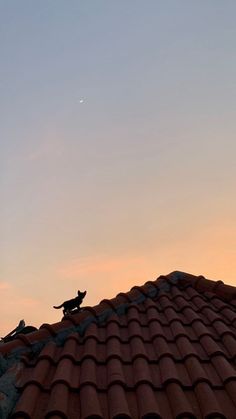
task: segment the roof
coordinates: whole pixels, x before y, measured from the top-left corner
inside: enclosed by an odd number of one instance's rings
[[[155,419],[220,418],[235,419],[236,415],[236,288],[225,284],[221,281],[213,281],[177,271],[165,276],[161,276],[155,281],[150,281],[141,286],[136,286],[126,293],[121,293],[111,300],[104,300],[95,307],[88,307],[79,313],[64,317],[62,321],[52,325],[44,324],[39,330],[28,335],[18,335],[16,339],[0,346],[2,375],[0,379],[0,417],[19,419],[63,418],[74,419]]]

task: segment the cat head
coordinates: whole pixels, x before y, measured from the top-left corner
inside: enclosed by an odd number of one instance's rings
[[[78,291],[78,296],[83,299],[85,296],[87,292],[88,291],[81,292],[79,289]]]

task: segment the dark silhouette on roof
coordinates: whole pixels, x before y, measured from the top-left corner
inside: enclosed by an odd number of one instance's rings
[[[0,343],[4,343],[12,340],[16,338],[16,337],[19,333],[24,334],[30,333],[37,330],[37,328],[33,326],[26,326],[24,320],[20,320],[20,321],[17,327],[15,328],[4,337],[3,336],[0,340]]]
[[[77,312],[81,310],[80,306],[87,292],[88,291],[81,292],[82,291],[78,290],[78,296],[70,300],[68,300],[62,303],[61,305],[57,306],[52,306],[56,309],[62,308],[63,306],[63,313],[64,315],[68,314],[72,314],[76,311]]]

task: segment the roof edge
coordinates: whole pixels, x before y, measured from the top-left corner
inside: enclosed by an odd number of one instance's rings
[[[129,291],[125,293],[120,293],[115,297],[111,299],[104,299],[97,305],[93,307],[84,307],[80,313],[65,316],[62,321],[52,324],[42,324],[38,330],[27,335],[23,335],[19,334],[15,339],[0,346],[0,353],[7,355],[14,353],[24,352],[32,350],[32,346],[45,343],[52,339],[56,340],[62,338],[70,332],[77,330],[83,332],[88,325],[92,322],[101,322],[107,319],[113,313],[122,314],[123,310],[132,303],[137,304],[142,301],[147,297],[153,297],[160,291],[168,291],[173,284],[181,289],[192,285],[198,292],[202,292],[213,298],[215,296],[236,307],[236,287],[224,284],[224,281],[215,281],[207,279],[201,275],[197,276],[180,271],[174,271],[169,274],[160,276],[154,281],[149,281],[141,286],[135,286]]]

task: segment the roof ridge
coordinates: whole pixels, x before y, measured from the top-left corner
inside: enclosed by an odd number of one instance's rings
[[[26,335],[19,333],[15,339],[1,345],[0,348],[0,354],[11,354],[18,355],[29,350],[32,351],[33,347],[37,351],[38,348],[52,340],[60,344],[63,342],[70,333],[77,332],[82,336],[87,327],[93,322],[100,324],[107,320],[114,312],[119,316],[125,313],[127,307],[131,304],[140,304],[148,297],[154,298],[160,288],[148,285],[151,290],[142,291],[142,286],[134,286],[131,290],[126,293],[120,293],[115,297],[111,299],[104,299],[97,305],[93,307],[83,307],[80,312],[64,316],[60,322],[52,324],[43,323],[38,330]],[[165,289],[169,289],[168,285]],[[118,304],[114,304],[115,300]]]
[[[174,271],[167,275],[160,275],[155,281],[147,281],[143,286],[134,286],[126,293],[120,293],[115,297],[111,299],[103,299],[98,305],[91,307],[85,307],[78,313],[68,315],[63,317],[61,321],[53,324],[49,324],[45,323],[40,326],[39,330],[25,335],[18,334],[15,339],[0,346],[0,353],[4,354],[17,353],[24,351],[28,349],[32,350],[32,346],[46,343],[51,340],[60,341],[64,339],[71,332],[76,331],[82,335],[84,331],[92,322],[101,323],[106,320],[114,313],[122,315],[130,304],[140,304],[148,297],[154,298],[160,291],[168,292],[171,286],[175,285],[181,289],[191,286],[199,292],[210,293],[228,302],[233,303],[236,307],[236,288],[225,284],[221,281],[214,281],[207,279],[201,275],[197,276],[187,273],[179,271]]]
[[[167,275],[157,278],[156,283],[160,278],[164,278],[172,284],[174,283],[182,287],[187,286],[191,286],[199,292],[209,293],[214,294],[219,298],[231,304],[236,305],[236,287],[226,284],[221,280],[211,280],[206,278],[202,275],[198,275],[198,276],[180,271],[174,271]]]

